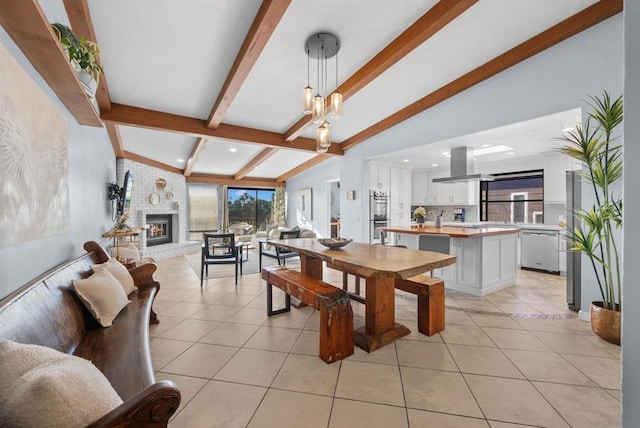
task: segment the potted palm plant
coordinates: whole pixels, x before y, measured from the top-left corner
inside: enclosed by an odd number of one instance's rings
[[[601,98],[592,97],[590,105],[593,109],[583,124],[575,129],[564,134],[562,140],[568,143],[559,151],[582,162],[584,166],[582,173],[587,182],[591,184],[595,195],[595,202],[591,207],[581,208],[574,212],[577,226],[569,234],[570,251],[579,251],[586,255],[590,261],[603,301],[593,302],[590,309],[592,329],[597,335],[611,343],[620,344],[620,327],[622,302],[620,257],[616,240],[616,229],[622,228],[622,193],[616,185],[623,175],[622,147],[614,130],[623,122],[623,104],[622,97],[612,100],[606,90]]]
[[[73,64],[79,79],[86,93],[92,98],[95,94],[100,75],[103,71],[100,64],[100,52],[96,43],[86,40],[81,37],[79,39],[67,25],[56,23],[51,26],[58,37],[59,41],[63,46],[71,63]]]

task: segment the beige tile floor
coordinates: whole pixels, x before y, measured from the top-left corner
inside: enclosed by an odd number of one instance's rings
[[[602,341],[592,333],[589,326],[564,307],[564,278],[535,272],[520,271],[515,286],[482,298],[447,291],[446,330],[429,338],[417,333],[415,299],[399,291],[397,295],[396,317],[413,331],[410,335],[370,354],[356,347],[355,354],[329,366],[318,358],[318,316],[311,308],[293,309],[290,313],[267,318],[264,285],[257,274],[243,275],[235,287],[233,277],[207,280],[201,291],[198,278],[183,257],[160,261],[156,277],[162,288],[154,304],[161,323],[151,327],[151,349],[158,380],[167,379],[176,382],[182,391],[182,404],[169,426],[182,427],[453,427],[620,427],[620,348]],[[356,326],[363,324],[364,306],[353,301]],[[341,274],[327,270],[324,279],[340,286]]]

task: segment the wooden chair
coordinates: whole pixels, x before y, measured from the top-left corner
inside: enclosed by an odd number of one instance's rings
[[[277,259],[279,265],[286,266],[286,259],[289,258],[298,256],[298,253],[288,250],[272,246],[272,249],[268,250],[262,250],[260,254],[260,269],[262,264],[261,258],[263,255]],[[300,230],[293,230],[289,231],[280,231],[279,239],[295,239],[299,238]]]
[[[238,248],[235,242],[235,235],[232,233],[203,233],[203,243],[201,253],[201,288],[203,285],[204,274],[208,275],[208,266],[218,264],[235,264],[235,283],[237,286],[238,276],[238,264],[240,267],[240,274],[242,274],[242,258]]]

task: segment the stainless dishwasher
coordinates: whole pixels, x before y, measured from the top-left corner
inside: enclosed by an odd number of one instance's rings
[[[521,267],[548,271],[556,273],[559,272],[559,234],[557,231],[537,230],[530,230],[522,229],[521,252]]]

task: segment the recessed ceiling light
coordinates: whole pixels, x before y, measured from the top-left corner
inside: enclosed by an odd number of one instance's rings
[[[233,147],[228,150],[231,152],[237,152],[237,148]]]
[[[403,162],[408,162],[411,160],[407,159],[403,159]]]
[[[434,163],[430,166],[435,167],[439,166],[438,165],[437,163]]]
[[[483,148],[489,147],[492,145],[490,144],[484,144],[480,146]]]
[[[184,162],[184,159],[179,158],[178,160],[177,158],[177,162],[181,162],[180,163]]]
[[[450,152],[443,152],[442,155],[446,157],[450,157],[450,155],[451,157]]]
[[[515,153],[513,152],[508,152],[507,155],[512,155]]]
[[[507,151],[514,150],[512,149],[514,148],[503,145],[500,145],[496,146],[492,146],[485,148],[474,150],[473,156],[479,156],[493,153],[497,153]]]
[[[563,129],[562,128],[562,132],[567,132],[574,131],[574,128],[572,127],[568,127]]]

